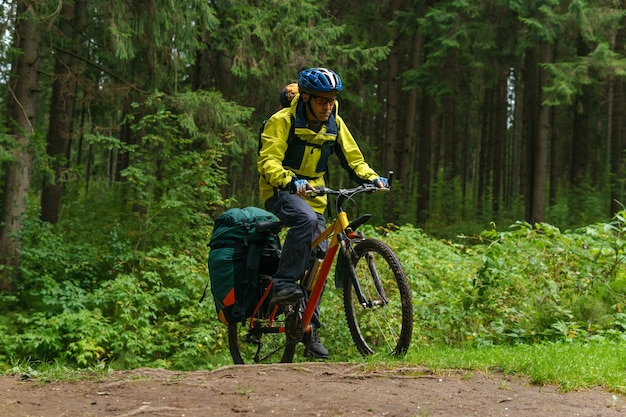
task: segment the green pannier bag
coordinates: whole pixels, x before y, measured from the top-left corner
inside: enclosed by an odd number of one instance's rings
[[[253,310],[259,299],[257,288],[259,274],[273,275],[277,269],[280,255],[280,243],[277,235],[269,231],[259,232],[256,227],[256,223],[269,221],[278,222],[278,218],[268,211],[255,207],[229,209],[215,219],[213,232],[209,243],[210,249],[208,260],[208,266],[211,290],[219,320],[225,324],[232,322],[243,322],[252,315]]]

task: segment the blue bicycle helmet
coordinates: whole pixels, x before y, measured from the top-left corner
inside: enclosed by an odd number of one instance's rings
[[[341,92],[343,89],[342,82],[339,76],[331,70],[324,68],[310,68],[312,69],[307,69],[300,72],[298,78],[298,87],[301,92]]]

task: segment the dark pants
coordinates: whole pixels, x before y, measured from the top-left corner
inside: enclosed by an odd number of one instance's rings
[[[304,271],[308,269],[312,262],[311,249],[311,244],[314,238],[320,234],[325,228],[325,220],[324,216],[314,211],[304,199],[299,196],[288,191],[280,191],[274,196],[268,199],[265,204],[266,209],[273,212],[281,221],[285,225],[289,227],[283,246],[278,270],[272,278],[274,289],[278,290],[287,285],[293,284],[300,279]],[[319,304],[314,315],[314,323],[319,328]],[[320,245],[321,250],[326,251],[328,246],[327,240]]]

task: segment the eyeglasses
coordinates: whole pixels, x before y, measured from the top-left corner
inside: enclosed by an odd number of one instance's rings
[[[326,105],[332,105],[336,102],[336,97],[329,98],[318,96],[311,94],[309,94],[310,97],[314,99],[317,104],[321,106]]]

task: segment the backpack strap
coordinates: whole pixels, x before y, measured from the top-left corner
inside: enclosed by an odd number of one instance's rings
[[[284,157],[288,160],[290,147],[293,151],[294,146],[298,146],[303,147],[308,146],[313,148],[320,149],[322,154],[316,170],[318,172],[323,172],[322,176],[326,176],[328,172],[328,158],[336,149],[337,140],[329,140],[321,144],[314,144],[303,140],[295,134],[295,119],[293,115],[290,116],[290,128],[287,140],[287,150]],[[265,119],[262,123],[258,137],[258,152],[259,156],[262,148],[262,142],[261,137],[268,119]],[[318,178],[321,176],[313,177],[298,175],[298,179],[313,180]],[[274,194],[276,194],[280,188],[274,188]]]
[[[266,119],[262,122],[258,136],[258,155],[260,155],[260,153],[262,146],[262,142],[261,137],[268,119]]]
[[[295,134],[295,127],[294,118],[292,114],[291,118],[290,129],[287,142],[288,146],[292,142],[293,138],[299,139]],[[260,152],[262,148],[262,142],[261,137],[264,130],[266,124],[269,119],[265,119],[262,123],[258,136],[258,155],[260,155]]]

